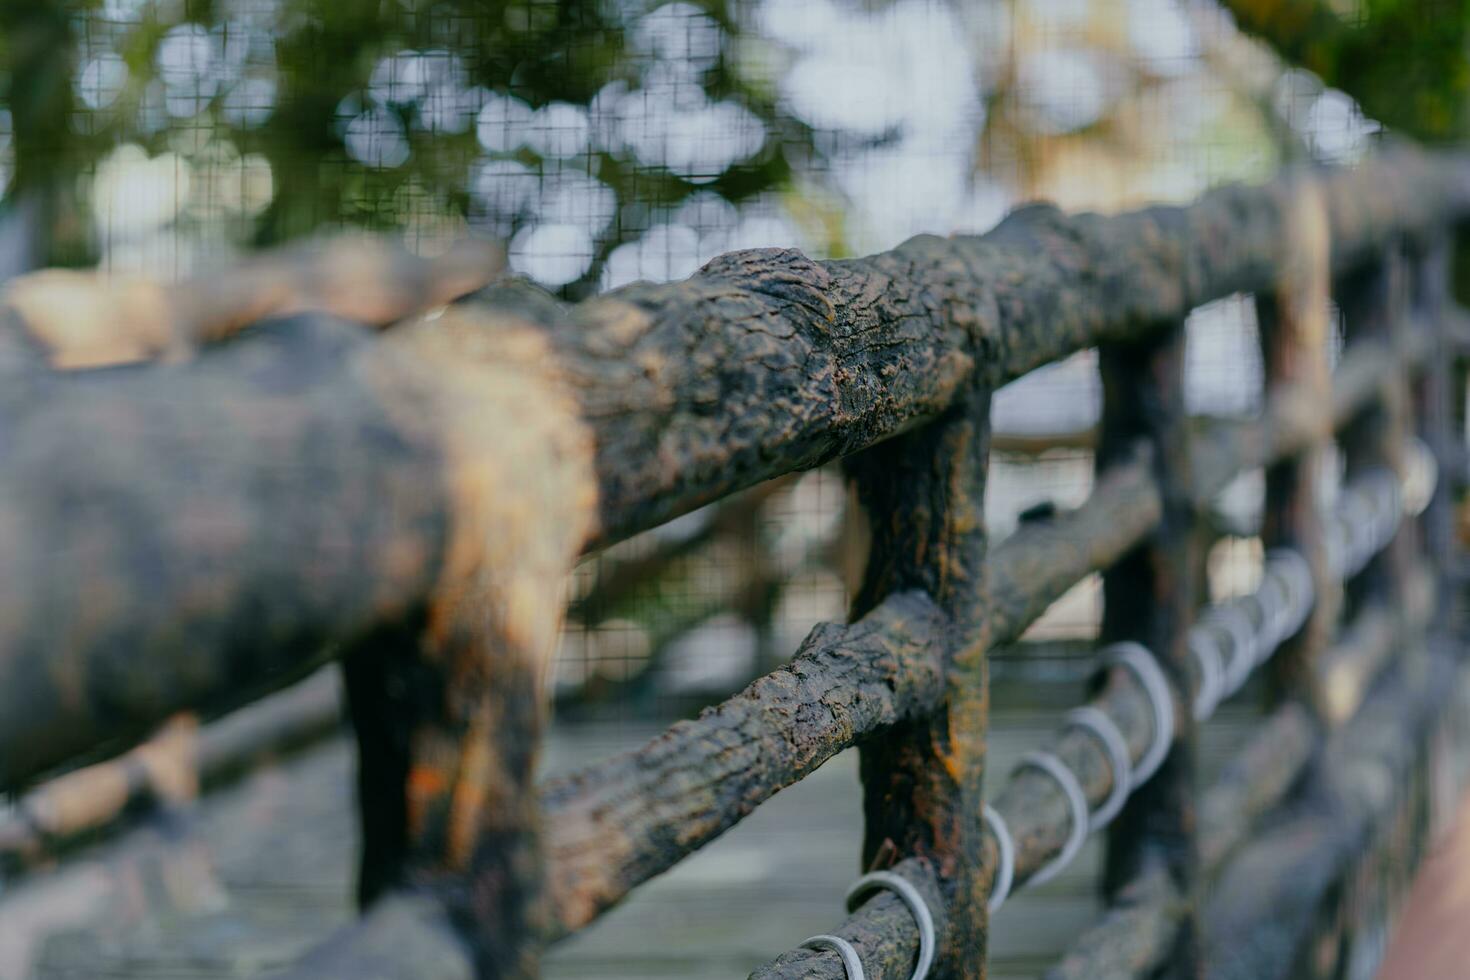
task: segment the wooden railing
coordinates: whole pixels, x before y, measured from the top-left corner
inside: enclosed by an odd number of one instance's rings
[[[120,302],[115,287],[89,306],[113,331],[57,329],[44,289],[11,290],[0,363],[11,389],[0,437],[0,790],[12,791],[78,761],[127,747],[181,708],[217,712],[287,684],[330,655],[342,658],[360,751],[363,920],[307,956],[291,977],[529,977],[542,947],[580,928],[845,748],[859,746],[866,799],[865,878],[831,935],[779,956],[754,977],[982,977],[991,910],[1069,862],[1087,833],[1107,827],[1106,914],[1048,977],[1286,976],[1352,862],[1400,800],[1374,780],[1418,758],[1460,670],[1444,617],[1457,560],[1447,500],[1465,460],[1454,362],[1470,330],[1448,295],[1451,228],[1470,213],[1470,161],[1396,149],[1346,171],[1289,171],[1267,185],[1214,190],[1193,204],[1104,217],[1025,207],[983,238],[919,238],[872,258],[821,262],[781,249],[730,253],[680,284],[631,286],[570,308],[516,284],[495,285],[378,336],[325,313],[293,313],[245,330],[188,319],[208,302]],[[817,625],[788,664],[625,756],[538,787],[534,764],[565,577],[577,557],[735,491],[842,457],[870,521],[871,550],[849,623]],[[989,550],[983,518],[991,391],[1043,364],[1097,346],[1104,392],[1094,492],[1082,507],[1038,518]],[[985,777],[988,649],[1017,639],[1066,589],[1101,571],[1105,604],[1093,697],[1061,720],[1055,740],[1007,775]],[[1200,424],[1185,413],[1183,320],[1197,306],[1238,292],[1256,295],[1268,397],[1255,420]],[[1235,475],[1265,467],[1264,573],[1251,596],[1206,605],[1204,509]],[[1270,715],[1214,785],[1198,793],[1197,728],[1258,669],[1269,674]],[[1345,464],[1344,490],[1325,506],[1323,460],[1335,439]],[[48,368],[112,363],[163,353],[166,361],[65,376]],[[1333,300],[1342,312],[1345,347],[1328,374]],[[1448,474],[1429,495],[1404,488],[1438,469]],[[444,297],[414,278],[416,305]]]

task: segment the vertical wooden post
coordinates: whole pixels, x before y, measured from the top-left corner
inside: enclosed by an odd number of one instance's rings
[[[1331,334],[1330,289],[1330,232],[1325,204],[1316,185],[1307,178],[1299,182],[1292,197],[1279,284],[1274,295],[1258,296],[1256,303],[1267,397],[1289,385],[1290,397],[1307,399],[1317,410],[1307,414],[1321,420],[1322,427],[1310,449],[1267,468],[1261,539],[1265,548],[1290,547],[1308,560],[1316,603],[1301,630],[1283,644],[1269,664],[1272,700],[1297,697],[1321,716],[1323,695],[1312,667],[1331,640],[1340,607],[1340,585],[1329,569],[1320,489],[1326,452],[1334,435],[1326,408],[1332,399],[1327,347]]]
[[[1463,450],[1454,443],[1453,430],[1455,413],[1454,377],[1455,347],[1448,336],[1448,318],[1454,307],[1451,291],[1452,244],[1448,232],[1441,231],[1418,245],[1411,260],[1411,304],[1419,328],[1430,330],[1430,353],[1422,374],[1422,383],[1412,386],[1416,402],[1415,411],[1419,433],[1442,470],[1422,520],[1423,541],[1447,595],[1450,584],[1447,577],[1457,562],[1452,501],[1456,481],[1451,475],[1452,461],[1463,459]],[[1448,604],[1441,602],[1437,610],[1441,616],[1448,610]]]
[[[1109,897],[1149,870],[1163,866],[1190,907],[1169,960],[1171,976],[1192,977],[1199,974],[1198,937],[1193,914],[1198,862],[1195,809],[1196,747],[1190,696],[1192,663],[1186,645],[1203,570],[1201,541],[1193,504],[1190,444],[1183,383],[1185,332],[1182,324],[1169,326],[1144,341],[1102,345],[1100,357],[1104,404],[1097,464],[1099,472],[1130,457],[1140,440],[1148,444],[1164,507],[1158,530],[1103,575],[1104,612],[1101,634],[1103,642],[1139,641],[1153,653],[1170,682],[1174,697],[1174,743],[1161,769],[1132,796],[1109,832],[1104,888]]]
[[[1407,325],[1410,278],[1402,242],[1393,242],[1369,265],[1348,276],[1338,287],[1346,348],[1359,343],[1383,344],[1387,356],[1398,356]],[[1400,371],[1386,382],[1377,399],[1344,429],[1340,438],[1347,478],[1387,468],[1401,480],[1405,472],[1411,421],[1408,376]],[[1334,904],[1341,928],[1314,936],[1322,962],[1350,962],[1354,948],[1384,928],[1396,897],[1393,884],[1379,876],[1371,905],[1364,894],[1354,895],[1350,887],[1328,901],[1318,915],[1331,915]],[[1416,543],[1412,529],[1400,524],[1393,538],[1345,588],[1345,600],[1355,611],[1368,603],[1386,603],[1391,609],[1404,607]],[[1422,645],[1403,635],[1397,657],[1425,656]],[[1414,806],[1420,787],[1405,774],[1407,785],[1400,787],[1405,806]],[[1395,864],[1412,864],[1412,855],[1393,854]],[[1352,868],[1346,870],[1346,881],[1351,882]]]
[[[455,307],[431,323],[401,326],[382,343],[384,360],[411,363],[400,347],[434,365],[439,412],[451,503],[444,567],[432,599],[416,620],[371,638],[344,661],[353,720],[359,739],[363,850],[359,893],[365,905],[396,891],[432,896],[446,912],[482,980],[534,977],[549,921],[534,778],[542,724],[547,711],[548,665],[563,615],[565,580],[594,522],[596,499],[591,440],[575,404],[549,372],[543,339],[506,327],[496,334],[500,359],[487,363],[472,356],[485,344],[486,325],[471,308]]]
[[[989,391],[974,390],[927,428],[881,445],[852,460],[848,466],[871,522],[871,546],[865,576],[851,612],[856,619],[893,591],[919,588],[933,596],[953,624],[945,702],[931,716],[901,725],[862,746],[861,768],[865,791],[864,868],[875,871],[911,855],[930,862],[941,878],[948,903],[949,934],[941,939],[933,977],[979,980],[985,976],[988,878],[981,864],[982,781],[988,706],[986,639],[981,613],[985,543],[983,504],[989,445]]]
[[[1401,349],[1403,333],[1407,326],[1408,270],[1401,244],[1395,243],[1386,248],[1380,257],[1339,284],[1338,294],[1343,316],[1345,347],[1361,342],[1376,342],[1395,352]],[[1408,378],[1398,374],[1385,384],[1377,400],[1346,427],[1340,438],[1347,480],[1360,473],[1386,468],[1402,478],[1406,468],[1407,443],[1411,425]],[[1347,602],[1355,608],[1371,598],[1400,604],[1413,557],[1413,535],[1402,525],[1391,543],[1370,561],[1362,573],[1346,587]]]

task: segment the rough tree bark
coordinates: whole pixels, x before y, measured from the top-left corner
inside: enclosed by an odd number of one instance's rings
[[[403,621],[426,603],[443,564],[451,512],[444,448],[432,423],[434,371],[412,353],[320,315],[252,330],[190,362],[25,378],[25,411],[7,412],[0,428],[8,458],[0,482],[0,787],[12,788],[90,750],[127,744],[180,708],[217,710],[286,682],[321,656],[325,645]],[[637,285],[574,307],[486,299],[484,362],[534,334],[549,370],[567,383],[592,436],[599,515],[580,546],[604,544],[753,483],[856,451],[938,415],[972,382],[995,384],[1087,344],[1139,334],[1209,298],[1270,283],[1280,243],[1285,183],[1214,191],[1189,208],[1157,208],[1110,218],[1025,208],[984,238],[919,239],[869,259],[818,263],[784,250],[722,256],[688,282],[660,287]],[[1347,263],[1397,229],[1432,225],[1470,206],[1460,160],[1403,153],[1322,180],[1340,261]],[[378,376],[392,370],[421,380],[385,388]]]
[[[1287,638],[1272,659],[1270,669],[1274,698],[1298,697],[1319,714],[1324,709],[1322,691],[1315,685],[1314,663],[1330,641],[1341,607],[1341,585],[1329,570],[1320,494],[1326,450],[1332,441],[1331,417],[1320,411],[1314,414],[1321,424],[1314,440],[1302,451],[1267,468],[1261,539],[1264,548],[1288,547],[1304,557],[1310,568],[1315,600],[1309,618],[1296,636]],[[1300,396],[1318,405],[1331,403],[1332,382],[1327,360],[1330,335],[1330,244],[1325,206],[1313,186],[1305,182],[1296,200],[1296,216],[1288,226],[1292,237],[1275,294],[1258,295],[1256,305],[1267,389],[1289,385]]]
[[[1100,630],[1100,642],[1137,641],[1147,648],[1167,676],[1174,700],[1172,746],[1159,770],[1131,795],[1110,829],[1102,889],[1110,896],[1161,865],[1190,910],[1181,920],[1169,961],[1169,977],[1197,977],[1199,970],[1197,925],[1192,917],[1199,884],[1196,824],[1197,737],[1192,709],[1197,670],[1187,642],[1204,576],[1203,538],[1196,516],[1191,442],[1184,397],[1184,326],[1182,320],[1153,339],[1136,343],[1102,345],[1099,350],[1103,392],[1103,412],[1097,465],[1102,472],[1141,437],[1150,444],[1162,503],[1162,521],[1149,538],[1103,574],[1104,613]]]
[[[948,930],[940,935],[935,961],[936,977],[984,979],[986,962],[988,884],[995,867],[982,864],[980,813],[989,699],[986,656],[991,634],[982,611],[986,604],[984,494],[988,466],[990,391],[978,384],[937,421],[922,430],[874,448],[850,461],[849,470],[870,523],[871,545],[865,577],[853,603],[857,616],[894,591],[917,588],[934,598],[948,620],[938,640],[945,649],[945,687],[939,703],[926,715],[910,719],[862,745],[865,829],[862,864],[867,871],[887,869],[903,856],[926,860],[937,872],[947,903]]]

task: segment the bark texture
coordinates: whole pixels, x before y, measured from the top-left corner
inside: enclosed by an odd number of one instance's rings
[[[1330,711],[1325,719],[1300,700],[1287,700],[1271,712],[1200,798],[1198,809],[1200,860],[1203,876],[1211,879],[1235,851],[1255,833],[1262,818],[1288,796],[1321,747],[1325,731],[1348,721],[1360,702],[1354,701],[1348,714],[1336,719]],[[1095,977],[1134,980],[1149,977],[1168,957],[1176,935],[1176,927],[1187,906],[1159,866],[1128,883],[1111,903],[1105,915],[1081,936],[1046,980],[1069,980]],[[1340,685],[1353,688],[1360,695],[1407,638],[1417,637],[1431,618],[1433,578],[1423,574],[1414,587],[1415,600],[1403,611],[1376,606],[1361,613],[1315,664],[1321,686],[1329,692]]]
[[[1184,395],[1185,330],[1182,321],[1147,341],[1103,344],[1098,351],[1104,398],[1097,466],[1103,471],[1140,438],[1149,445],[1163,508],[1159,524],[1139,546],[1103,573],[1104,612],[1100,629],[1100,642],[1137,641],[1149,650],[1166,677],[1173,697],[1171,746],[1160,768],[1130,795],[1117,819],[1109,825],[1102,888],[1109,897],[1156,867],[1163,867],[1188,909],[1175,933],[1166,976],[1180,979],[1198,977],[1197,899],[1200,886],[1196,824],[1197,736],[1192,707],[1198,677],[1187,639],[1204,582],[1203,534],[1196,516],[1192,443]]]
[[[821,624],[809,635],[790,665],[754,682],[746,691],[611,762],[553,781],[542,789],[558,934],[582,927],[638,885],[717,837],[776,791],[804,777],[829,757],[903,719],[928,713],[939,701],[944,685],[943,649],[947,620],[925,593],[899,593],[890,596],[857,622],[844,626]],[[1138,462],[1111,468],[1082,507],[1024,526],[987,555],[983,577],[991,586],[979,615],[989,619],[991,644],[1012,642],[1077,580],[1110,564],[1152,528],[1159,507],[1147,467]],[[1101,759],[1090,740],[1079,744],[1085,760]],[[1102,777],[1091,781],[1101,800],[1108,785]],[[1142,720],[1148,708],[1135,704],[1130,708]],[[1146,734],[1137,735],[1140,753]]]
[[[1332,889],[1352,863],[1367,852],[1374,834],[1404,801],[1392,788],[1411,770],[1454,687],[1458,666],[1452,650],[1435,648],[1427,657],[1400,656],[1379,689],[1371,695],[1358,716],[1330,741],[1303,794],[1273,826],[1263,831],[1234,859],[1218,883],[1205,915],[1210,927],[1207,943],[1209,980],[1271,980],[1295,975],[1302,947]]]
[[[912,976],[913,966],[919,950],[919,935],[911,913],[899,897],[888,891],[876,892],[832,932],[849,940],[858,951],[866,976],[873,978],[904,978]],[[841,962],[833,970],[835,954],[796,948],[750,974],[750,980],[783,980],[787,978],[845,977]],[[934,916],[937,935],[946,935],[948,925],[940,884],[934,871],[921,859],[904,859],[889,869],[908,879],[920,891]]]
[[[447,444],[434,430],[449,426],[426,392],[395,391],[399,415],[421,419],[409,429],[400,424],[364,367],[381,357],[360,327],[321,318],[294,318],[258,328],[236,342],[177,368],[148,366],[55,377],[38,403],[1,421],[6,459],[0,484],[0,788],[14,789],[47,769],[132,742],[174,713],[197,705],[208,713],[227,709],[289,682],[326,657],[333,643],[364,634],[378,622],[402,620],[432,594],[449,544],[451,512]]]
[[[1265,812],[1281,800],[1321,745],[1322,728],[1311,712],[1295,701],[1279,708],[1199,803],[1199,865],[1207,873],[1235,848]],[[1105,937],[1090,929],[1081,941],[1098,976],[1145,977],[1166,960],[1177,965],[1178,926],[1191,906],[1167,861],[1149,860],[1119,887],[1117,922],[1135,925],[1137,933]],[[1071,822],[1068,801],[1051,778],[1026,767],[1012,772],[991,798],[1011,831],[1015,846],[1015,884],[1018,888],[1063,848]],[[1375,607],[1365,611],[1351,626],[1342,644],[1327,651],[1318,665],[1324,677],[1344,676],[1361,686],[1366,665],[1381,664],[1399,644],[1422,629],[1433,609],[1431,580],[1420,575],[1412,602],[1402,610]],[[1089,703],[1113,718],[1136,764],[1143,756],[1153,736],[1153,716],[1148,696],[1128,670],[1116,667],[1104,676],[1099,693]],[[1105,752],[1091,735],[1071,728],[1058,735],[1048,747],[1076,776],[1091,810],[1108,798],[1113,774]],[[843,966],[836,954],[801,951],[777,959],[755,975],[764,978],[844,980]],[[916,949],[917,929],[911,918],[886,926],[887,948]],[[860,913],[843,924],[838,934],[871,945],[877,941],[874,924]],[[870,976],[903,980],[910,965],[907,959],[879,960]],[[1191,671],[1177,695],[1176,712],[1193,703],[1200,677]],[[986,834],[983,844],[988,868],[997,861],[995,841]],[[994,565],[1006,552],[1003,544],[989,556]],[[1397,629],[1379,628],[1384,619],[1393,621]]]
[[[923,592],[895,594],[852,625],[819,624],[789,664],[761,678],[736,697],[676,725],[646,745],[611,762],[546,784],[541,792],[558,934],[580,929],[640,884],[727,830],[781,788],[794,783],[863,736],[931,711],[944,690],[944,615]]]
[[[926,715],[908,720],[862,745],[863,817],[863,867],[870,871],[886,869],[901,857],[916,856],[934,867],[948,905],[949,930],[939,934],[934,966],[939,977],[984,979],[988,957],[986,900],[992,868],[982,865],[981,830],[975,815],[981,808],[990,697],[986,658],[991,629],[980,611],[985,606],[985,483],[990,457],[990,391],[977,386],[930,426],[874,448],[849,461],[848,469],[869,520],[871,544],[865,576],[852,607],[857,614],[896,589],[920,588],[935,599],[947,620],[941,644],[945,652],[945,689],[936,707]]]
[[[1323,710],[1321,690],[1315,685],[1314,664],[1331,639],[1341,606],[1341,586],[1329,569],[1320,493],[1326,451],[1332,440],[1331,418],[1318,411],[1319,429],[1308,448],[1267,468],[1261,540],[1264,548],[1288,547],[1304,557],[1310,569],[1315,601],[1309,617],[1298,634],[1285,640],[1272,659],[1269,669],[1274,699],[1300,698],[1315,710]],[[1328,366],[1328,344],[1330,336],[1330,247],[1325,206],[1315,187],[1305,183],[1297,198],[1295,219],[1291,223],[1292,247],[1274,295],[1258,297],[1256,304],[1266,386],[1290,386],[1295,396],[1319,405],[1331,403],[1332,384]]]
[[[389,334],[384,349],[398,354],[375,379],[383,390],[433,391],[447,458],[452,522],[441,574],[413,636],[393,628],[346,661],[348,692],[359,737],[364,834],[360,893],[366,903],[394,890],[435,895],[472,948],[478,977],[488,980],[534,977],[549,916],[534,773],[548,697],[544,689],[565,606],[565,579],[592,522],[596,502],[590,439],[537,331],[492,330],[473,308],[460,308]],[[423,377],[404,375],[406,363],[433,374]]]
[[[441,429],[403,420],[441,415],[419,356],[320,314],[263,325],[191,362],[72,373],[22,372],[0,432],[7,456],[0,494],[0,787],[10,788],[93,750],[125,745],[178,709],[221,710],[299,675],[334,641],[351,640],[424,607],[437,583],[454,511]],[[1213,191],[1189,207],[1160,207],[1115,217],[1067,216],[1044,206],[1023,209],[981,238],[919,238],[869,259],[815,262],[788,250],[723,255],[683,284],[633,286],[567,309],[510,288],[480,296],[488,360],[536,335],[544,366],[568,385],[592,437],[598,515],[580,546],[613,541],[743,487],[857,451],[938,416],[974,383],[991,386],[1091,343],[1144,335],[1203,301],[1271,284],[1281,251],[1289,183]],[[1390,235],[1437,224],[1470,207],[1464,160],[1404,151],[1320,178],[1340,267],[1349,268]],[[396,371],[421,377],[421,383],[384,387],[381,376]]]

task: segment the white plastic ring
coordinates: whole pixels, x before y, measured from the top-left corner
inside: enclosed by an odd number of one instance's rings
[[[1325,547],[1329,572],[1333,579],[1339,580],[1347,577],[1347,569],[1349,556],[1350,538],[1345,523],[1339,515],[1334,514],[1326,521],[1326,534]]]
[[[1265,555],[1267,572],[1278,574],[1288,590],[1290,613],[1286,638],[1295,635],[1307,620],[1315,603],[1315,587],[1311,569],[1307,559],[1298,551],[1288,547],[1269,550]]]
[[[983,806],[983,822],[989,828],[997,843],[999,865],[993,879],[991,894],[988,901],[988,910],[992,915],[1002,906],[1008,897],[1013,886],[1015,866],[1015,848],[1013,838],[1003,817],[988,803]]]
[[[1239,605],[1227,603],[1210,607],[1203,618],[1203,623],[1226,633],[1230,638],[1233,650],[1229,661],[1225,666],[1224,679],[1220,697],[1216,699],[1216,706],[1222,701],[1235,693],[1248,677],[1255,664],[1256,641],[1253,627],[1246,612]]]
[[[1397,478],[1389,470],[1378,470],[1369,475],[1365,486],[1373,515],[1372,521],[1374,552],[1380,550],[1388,544],[1397,528],[1400,507]]]
[[[1263,570],[1261,582],[1254,596],[1262,611],[1262,640],[1257,649],[1257,665],[1268,660],[1283,641],[1290,635],[1288,631],[1292,610],[1288,588],[1278,575],[1272,573],[1268,565]]]
[[[1417,517],[1426,509],[1434,497],[1438,480],[1439,468],[1438,461],[1431,447],[1421,439],[1414,437],[1410,444],[1415,460],[1411,473],[1417,469],[1423,473],[1423,479],[1415,482],[1423,485],[1414,488],[1417,492],[1404,494],[1404,514]]]
[[[886,890],[894,892],[906,904],[918,927],[920,939],[918,958],[910,980],[923,980],[927,976],[933,961],[936,947],[936,931],[933,917],[923,896],[913,884],[902,876],[890,871],[878,871],[866,874],[856,880],[848,890],[845,899],[849,912],[853,911],[865,897],[875,891]]]
[[[1174,705],[1170,687],[1152,653],[1144,646],[1135,642],[1123,642],[1110,645],[1102,651],[1101,660],[1104,665],[1120,665],[1130,670],[1150,700],[1153,713],[1153,741],[1133,770],[1130,791],[1144,784],[1162,764],[1170,749],[1174,732]]]
[[[1017,769],[1036,768],[1050,775],[1066,796],[1071,810],[1071,827],[1063,848],[1055,858],[1034,873],[1027,881],[1028,886],[1041,885],[1051,880],[1074,859],[1085,841],[1088,832],[1089,816],[1088,804],[1081,786],[1074,773],[1051,752],[1043,751],[1033,751],[1024,755],[1018,763]]]
[[[1346,493],[1340,512],[1348,538],[1347,555],[1348,559],[1345,577],[1356,575],[1365,566],[1376,550],[1374,540],[1376,533],[1372,507],[1364,496],[1355,488]]]
[[[1402,484],[1396,474],[1388,473],[1389,480],[1387,491],[1388,501],[1386,526],[1380,546],[1385,547],[1391,542],[1397,533],[1404,513],[1404,504]]]
[[[1235,597],[1230,604],[1241,610],[1246,622],[1250,624],[1253,639],[1251,667],[1247,669],[1247,673],[1258,663],[1268,658],[1273,649],[1273,624],[1271,620],[1272,611],[1258,593],[1247,593]]]
[[[1091,704],[1071,710],[1065,717],[1065,725],[1082,729],[1095,737],[1102,746],[1109,760],[1112,777],[1112,786],[1108,797],[1090,817],[1089,830],[1094,831],[1103,828],[1114,819],[1125,803],[1131,787],[1132,765],[1126,741],[1114,720],[1109,715]]]
[[[1224,694],[1224,664],[1221,649],[1213,631],[1196,626],[1189,631],[1188,646],[1199,662],[1201,675],[1200,687],[1194,699],[1192,707],[1195,720],[1202,721],[1210,716]]]
[[[850,980],[866,980],[864,969],[855,947],[847,940],[839,936],[828,934],[821,934],[807,939],[800,943],[798,948],[836,952],[842,960],[846,977]]]

